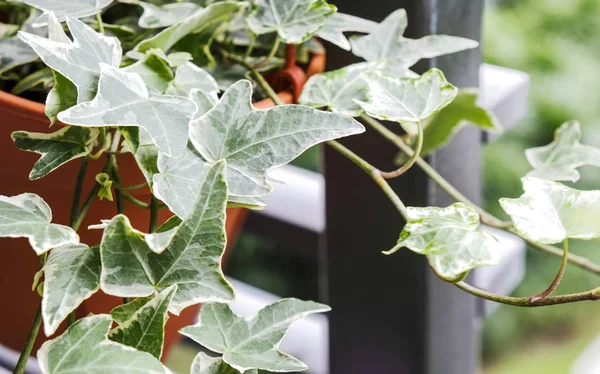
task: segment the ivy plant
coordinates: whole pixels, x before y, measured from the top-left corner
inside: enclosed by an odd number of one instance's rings
[[[446,145],[468,122],[486,131],[502,131],[495,116],[477,103],[477,91],[457,88],[437,68],[418,74],[410,68],[420,60],[476,48],[478,42],[454,36],[435,35],[413,40],[403,35],[408,23],[405,10],[396,10],[380,23],[337,12],[336,6],[323,0],[188,1],[154,2],[139,0],[49,1],[25,0],[1,3],[12,15],[0,34],[0,75],[3,89],[40,94],[50,124],[61,123],[49,133],[13,132],[15,147],[41,155],[30,171],[30,180],[41,179],[71,161],[82,165],[74,183],[74,202],[69,226],[53,223],[51,208],[37,195],[25,192],[15,196],[0,196],[0,237],[26,237],[43,266],[32,278],[43,299],[15,372],[22,374],[41,325],[49,338],[65,323],[67,331],[45,342],[37,353],[42,371],[47,374],[79,372],[110,373],[170,373],[161,361],[167,317],[203,302],[198,323],[180,331],[213,353],[199,353],[189,371],[194,374],[293,372],[308,369],[303,363],[278,348],[292,322],[311,314],[329,311],[329,306],[288,298],[266,306],[254,316],[237,316],[229,306],[236,292],[222,272],[222,260],[226,245],[226,207],[263,208],[272,189],[270,171],[286,164],[314,145],[326,143],[369,175],[407,224],[398,228],[399,239],[385,254],[407,249],[425,257],[438,277],[477,297],[517,306],[541,306],[600,299],[600,290],[553,296],[569,262],[600,275],[600,267],[568,252],[568,239],[593,239],[600,236],[600,191],[581,191],[558,181],[578,181],[580,166],[599,166],[600,149],[580,144],[581,133],[578,122],[568,122],[557,130],[555,140],[547,146],[530,149],[525,153],[533,169],[523,180],[524,195],[499,201],[511,220],[504,222],[471,202],[431,167],[423,157]],[[482,229],[483,223],[521,236],[534,248],[563,258],[556,276],[547,289],[532,297],[518,298],[493,294],[464,282],[469,270],[497,264],[503,252],[495,236]],[[284,60],[289,67],[321,47],[319,37],[366,60],[309,78],[298,100],[300,104],[283,104],[264,74],[276,75]],[[414,166],[420,168],[457,201],[448,207],[406,207],[386,181],[400,176]],[[397,170],[381,171],[335,140],[365,132],[363,123],[396,145],[400,152]],[[109,313],[76,318],[79,305],[100,290],[125,300]],[[118,214],[86,229],[80,226],[95,199],[115,200]],[[122,185],[116,156],[134,158],[146,181],[134,186]],[[133,226],[123,211],[124,198],[150,213],[149,230]],[[87,197],[82,187],[89,162],[105,163]],[[94,229],[103,231],[100,243],[81,243],[78,230]],[[159,227],[158,210],[167,207],[174,215]],[[150,202],[141,201],[127,191],[146,189]],[[270,99],[273,107],[258,110],[252,103],[260,99]],[[562,243],[562,251],[551,245]]]

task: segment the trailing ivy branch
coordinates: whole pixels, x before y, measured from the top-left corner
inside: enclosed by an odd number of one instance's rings
[[[37,195],[0,196],[0,237],[26,237],[39,257],[43,269],[35,275],[35,286],[43,273],[42,301],[15,372],[22,374],[40,327],[50,338],[64,320],[69,321],[67,332],[46,342],[37,353],[44,374],[75,372],[170,372],[160,362],[168,313],[178,314],[187,307],[203,302],[199,322],[180,331],[219,356],[197,355],[191,368],[191,374],[257,373],[261,371],[288,372],[306,370],[304,363],[280,351],[278,347],[290,324],[297,319],[330,310],[324,304],[285,298],[246,318],[235,315],[228,306],[236,297],[220,266],[226,243],[225,218],[228,205],[262,209],[272,188],[269,172],[288,163],[309,147],[324,142],[363,170],[379,187],[407,223],[387,256],[405,248],[424,256],[437,277],[479,298],[516,306],[536,307],[600,299],[600,290],[553,296],[570,262],[600,276],[600,266],[568,251],[569,240],[599,238],[600,191],[578,191],[556,181],[578,181],[578,168],[585,165],[599,166],[600,150],[580,143],[581,131],[577,121],[561,125],[550,145],[527,150],[526,155],[533,169],[523,180],[524,195],[499,202],[512,220],[503,221],[477,206],[446,180],[423,158],[447,144],[468,122],[486,131],[502,131],[493,114],[478,105],[476,91],[456,89],[437,68],[418,75],[410,68],[420,60],[478,47],[475,41],[443,34],[414,40],[403,36],[408,20],[402,8],[378,23],[343,14],[323,0],[288,0],[220,1],[200,6],[195,2],[175,2],[159,5],[140,0],[120,0],[121,10],[142,16],[110,19],[116,11],[101,13],[116,4],[110,0],[88,2],[20,0],[33,8],[18,7],[11,19],[26,19],[18,34],[0,38],[0,73],[10,78],[30,69],[13,69],[41,60],[48,68],[23,77],[16,91],[52,86],[45,102],[49,122],[66,124],[51,134],[16,132],[11,136],[19,149],[40,154],[29,179],[40,179],[69,162],[81,158],[68,226],[53,224],[50,207]],[[482,223],[522,237],[532,247],[562,258],[557,274],[546,290],[531,297],[510,297],[487,292],[464,282],[468,272],[476,268],[498,264],[502,250],[494,236],[479,228]],[[296,105],[284,105],[266,77],[284,65],[277,55],[283,45],[301,58],[313,49],[315,35],[366,60],[338,70],[310,77]],[[457,202],[447,207],[406,207],[386,179],[400,177],[416,164]],[[336,140],[365,131],[356,117],[400,149],[397,171],[382,172]],[[77,232],[96,198],[114,198],[118,214],[88,228],[104,230],[101,242],[82,244]],[[124,303],[109,313],[77,318],[75,310],[98,290],[124,299]],[[146,181],[129,187],[122,183],[117,156],[134,158]],[[135,228],[124,213],[124,200],[150,212],[147,233]],[[81,201],[88,165],[105,156],[105,165],[88,195]],[[254,85],[276,106],[258,111],[253,107]],[[174,216],[160,226],[158,211],[168,207]],[[129,191],[147,189],[148,203],[133,196]],[[402,137],[378,121],[387,120],[406,133]],[[17,54],[2,56],[5,45]],[[364,34],[347,38],[345,32]],[[562,251],[552,245],[563,243]]]

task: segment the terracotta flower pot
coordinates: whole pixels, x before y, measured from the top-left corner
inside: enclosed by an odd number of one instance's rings
[[[53,212],[53,222],[68,225],[74,186],[80,163],[75,161],[62,166],[45,177],[34,181],[29,180],[28,175],[39,155],[17,149],[14,145],[10,136],[13,131],[51,132],[48,128],[49,122],[44,113],[44,105],[0,91],[0,152],[2,164],[0,168],[0,195],[12,196],[25,192],[31,192],[39,195],[49,204]],[[1,295],[3,301],[2,318],[4,323],[0,324],[0,343],[18,351],[22,350],[40,300],[39,294],[31,290],[33,276],[40,268],[39,258],[30,247],[26,239],[0,239],[0,284],[4,285]],[[114,202],[104,200],[94,202],[81,227],[79,234],[84,244],[100,243],[102,230],[86,230],[88,225],[99,223],[101,219],[109,219],[117,214]],[[167,323],[163,358],[167,356],[169,349],[182,337],[178,333],[179,329],[195,322],[200,306],[196,305],[185,309],[179,316],[171,315]],[[123,302],[122,298],[110,296],[100,291],[83,303],[77,312],[82,316],[92,313],[106,313]],[[123,184],[132,185],[143,183],[144,179],[131,155],[119,155],[117,159]],[[247,214],[246,209],[227,209],[226,228],[229,248],[237,239]],[[149,223],[149,210],[137,208],[125,200],[125,212],[135,228],[146,231]],[[90,160],[83,193],[84,198],[95,184],[95,175],[100,173],[105,161],[101,158],[97,160]],[[278,93],[284,103],[293,103],[297,97],[294,93],[299,92],[307,77],[295,82],[289,82],[291,90]],[[313,73],[324,71],[324,58],[315,55],[306,71]],[[137,198],[147,202],[150,196],[147,188],[130,192]],[[162,209],[159,216],[160,224],[173,214],[166,209]],[[48,338],[40,331],[33,353]],[[258,108],[268,108],[274,104],[268,99],[254,104]],[[57,333],[64,331],[64,323]]]

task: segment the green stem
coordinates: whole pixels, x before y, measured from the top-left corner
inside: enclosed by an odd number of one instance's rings
[[[116,153],[120,144],[121,138],[121,134],[117,129],[115,131],[110,150],[109,160],[112,165],[112,178],[116,184],[121,185],[121,179],[118,167],[115,153]],[[119,190],[120,189],[115,189],[115,200],[117,212],[118,214],[122,214],[124,211],[124,203],[125,193]]]
[[[104,26],[100,13],[98,13],[96,14],[96,18],[98,25],[98,29],[99,33],[104,34],[105,31]]]
[[[256,41],[256,36],[252,33],[251,32],[250,38],[250,42],[245,54],[245,59],[246,59],[251,56],[252,53],[254,49]]]
[[[89,161],[88,157],[82,158],[82,160],[79,172],[77,177],[72,201],[71,212],[69,222],[69,226],[72,227],[76,219],[79,214],[79,206],[81,198],[81,195]]]
[[[136,190],[144,188],[148,186],[148,183],[146,182],[143,183],[135,185],[131,185],[127,186],[128,185],[123,185],[116,183],[113,184],[114,188],[123,191],[127,191]]]
[[[152,194],[151,193],[150,213],[149,232],[151,233],[155,232],[158,226],[159,200]]]
[[[600,275],[600,265],[594,263],[588,259],[584,257],[576,255],[572,253],[568,253],[568,262],[579,267],[584,270],[597,275]],[[526,239],[528,245],[533,248],[540,251],[557,256],[562,257],[564,252],[553,246],[544,244],[540,244]],[[517,235],[519,234],[513,229],[508,230]]]
[[[358,166],[370,176],[382,190],[393,204],[405,220],[408,220],[406,207],[397,195],[382,176],[380,171],[374,167],[340,143],[334,140],[326,142],[327,144]]]
[[[42,322],[42,318],[41,303],[38,308],[31,328],[29,333],[27,337],[26,344],[19,358],[14,371],[13,374],[24,374],[26,369],[27,362],[32,352],[33,347],[35,343]]]
[[[458,282],[453,284],[464,291],[480,298],[508,305],[523,307],[538,307],[562,304],[584,301],[594,301],[600,299],[600,289],[596,289],[584,292],[555,296],[550,296],[545,298],[534,300],[530,297],[512,297],[500,295],[485,291],[464,282]]]
[[[258,68],[265,65],[274,57],[278,50],[280,45],[280,38],[278,37],[277,36],[274,44],[271,50],[266,58],[256,65],[255,64],[254,68]]]
[[[125,200],[126,200],[138,207],[146,209],[150,209],[150,204],[144,202],[136,198],[130,194],[122,190],[121,195]]]
[[[418,121],[416,124],[418,129],[417,142],[416,147],[409,159],[403,166],[396,170],[392,172],[381,172],[382,176],[387,179],[395,178],[403,174],[409,170],[415,163],[420,157],[421,152],[423,147],[423,129],[420,123]]]
[[[546,290],[541,293],[530,298],[532,302],[549,297],[553,293],[560,283],[564,275],[568,261],[568,256],[569,252],[568,239],[563,240],[563,251],[562,260],[558,271],[552,283]]]

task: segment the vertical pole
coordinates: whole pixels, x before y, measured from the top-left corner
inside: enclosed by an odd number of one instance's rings
[[[476,331],[476,299],[436,279],[429,269],[424,258],[406,250],[387,257],[380,253],[395,244],[404,224],[401,218],[367,175],[330,149],[325,148],[324,164],[326,187],[327,230],[321,250],[324,298],[333,307],[330,316],[330,366],[332,374],[366,373],[389,374],[469,374],[477,372],[478,342]],[[450,34],[480,40],[482,0],[373,0],[369,2],[352,0],[338,0],[334,2],[342,12],[380,21],[392,11],[402,7],[407,10],[409,19],[408,37],[416,38],[430,34]],[[448,147],[432,156],[429,161],[446,177],[474,201],[480,201],[480,136],[477,130],[467,129],[462,131]],[[447,205],[453,202],[416,167],[389,183],[408,206]],[[420,63],[416,68],[420,72],[435,66],[444,71],[449,81],[460,87],[478,87],[479,51],[471,51]],[[383,169],[393,169],[392,161],[397,149],[371,131],[362,135],[346,139],[343,143],[373,164]],[[350,54],[330,48],[328,69],[334,69],[356,61]],[[395,131],[398,124],[388,124]]]

